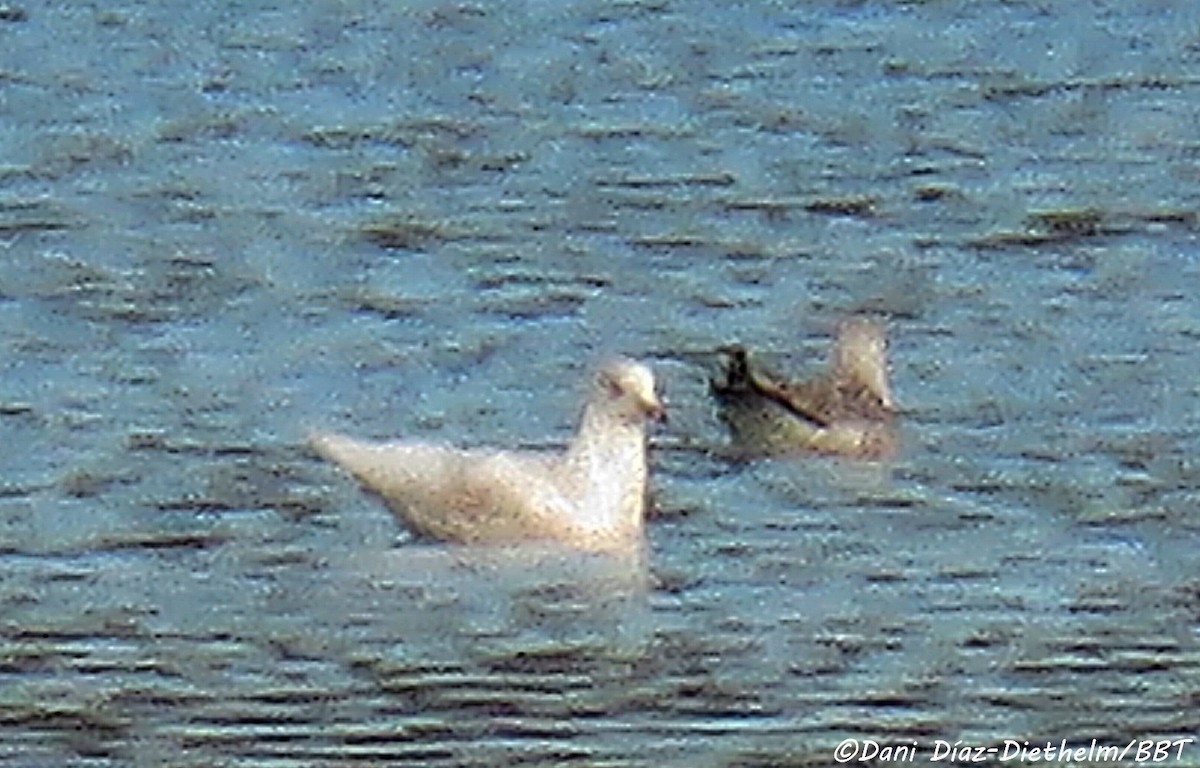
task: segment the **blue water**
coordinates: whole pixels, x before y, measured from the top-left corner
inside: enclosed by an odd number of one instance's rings
[[[1191,3],[832,3],[713,5],[634,2],[418,3],[3,5],[0,26],[0,439],[0,702],[0,761],[15,765],[239,764],[340,765],[358,759],[429,764],[824,764],[845,735],[919,746],[923,762],[938,738],[987,745],[1013,739],[1121,742],[1196,736],[1200,683],[1199,250],[1197,244],[1200,15]],[[615,564],[526,555],[493,563],[413,542],[376,501],[303,449],[305,430],[321,426],[375,439],[403,435],[467,444],[561,446],[571,433],[590,366],[614,351],[648,360],[662,381],[672,420],[652,436],[654,497],[645,562]],[[706,387],[717,345],[740,339],[785,371],[818,369],[837,320],[863,310],[887,317],[905,448],[894,462],[867,466],[818,458],[731,465]]]

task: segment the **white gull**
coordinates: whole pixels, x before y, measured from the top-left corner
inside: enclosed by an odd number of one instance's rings
[[[598,372],[578,430],[565,453],[468,449],[410,441],[372,443],[334,434],[313,434],[309,442],[318,453],[347,470],[365,487],[382,497],[394,514],[417,534],[463,544],[508,544],[533,540],[553,541],[583,549],[603,551],[622,550],[641,544],[647,481],[646,422],[663,419],[665,412],[655,390],[653,375],[646,366],[621,357],[603,366]]]

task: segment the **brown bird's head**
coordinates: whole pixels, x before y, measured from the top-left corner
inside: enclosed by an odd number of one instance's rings
[[[895,405],[888,380],[887,348],[885,330],[882,324],[873,319],[860,317],[847,320],[840,325],[831,363],[831,371],[841,386],[865,391],[874,397],[886,411],[895,411]]]

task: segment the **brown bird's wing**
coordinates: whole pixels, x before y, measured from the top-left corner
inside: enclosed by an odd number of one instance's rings
[[[725,403],[741,397],[760,397],[775,402],[794,416],[810,422],[816,427],[828,426],[831,420],[827,415],[830,410],[828,388],[823,380],[819,379],[812,382],[797,384],[788,383],[781,377],[765,369],[750,358],[746,349],[739,345],[730,345],[719,349],[728,356],[724,382],[712,381],[712,389],[715,395]]]

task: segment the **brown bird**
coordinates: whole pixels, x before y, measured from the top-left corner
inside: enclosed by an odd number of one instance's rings
[[[309,442],[318,453],[349,471],[364,487],[382,497],[393,513],[419,535],[465,544],[508,544],[531,540],[548,540],[587,550],[623,550],[640,545],[642,538],[647,475],[646,422],[666,416],[649,368],[628,359],[617,359],[599,369],[577,433],[565,453],[464,449],[418,442],[369,443],[334,434],[314,434]]]
[[[758,366],[742,345],[731,345],[720,349],[728,358],[724,371],[724,380],[711,381],[711,389],[719,403],[721,417],[730,430],[734,443],[748,457],[810,452],[865,458],[883,458],[896,451],[895,406],[888,382],[885,330],[880,323],[866,318],[854,318],[841,323],[827,371],[806,382],[790,382]]]

